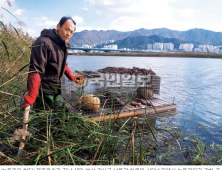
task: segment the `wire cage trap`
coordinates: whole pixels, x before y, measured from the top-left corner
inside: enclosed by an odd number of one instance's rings
[[[121,68],[111,67],[106,67],[108,68],[101,69],[95,72],[91,71],[81,71],[83,72],[75,71],[87,77],[87,84],[83,87],[77,87],[70,81],[66,78],[63,79],[64,90],[63,91],[63,96],[66,100],[69,106],[70,110],[78,114],[90,117],[97,121],[127,117],[133,116],[140,115],[145,113],[151,116],[155,116],[157,114],[166,115],[171,111],[176,110],[176,104],[160,99],[159,95],[160,93],[160,85],[161,79],[156,73],[151,70],[142,69],[133,67],[132,69]]]

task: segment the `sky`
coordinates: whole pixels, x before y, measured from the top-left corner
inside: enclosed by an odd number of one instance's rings
[[[195,28],[200,28],[218,32],[222,32],[222,24],[221,20],[222,14],[222,0],[142,0],[0,0],[0,19],[6,24],[11,23],[14,27],[18,28],[22,27],[16,22],[19,20],[25,23],[25,26],[22,26],[23,31],[28,33],[33,37],[38,37],[44,28],[55,28],[62,16],[70,16],[76,21],[77,25],[76,33],[85,30],[104,30],[131,31],[143,28],[147,29],[162,28],[167,28],[173,30],[184,31]],[[11,6],[8,5],[7,1],[10,1]]]

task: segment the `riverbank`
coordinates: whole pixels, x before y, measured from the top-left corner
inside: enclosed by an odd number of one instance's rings
[[[69,55],[80,55],[97,56],[133,56],[150,57],[175,57],[192,58],[222,58],[222,54],[210,53],[203,53],[185,52],[178,52],[174,53],[164,52],[153,53],[147,52],[142,53],[128,52],[112,52],[96,53],[87,52],[83,53],[74,53]]]
[[[29,122],[28,131],[34,135],[27,137],[23,151],[21,156],[17,156],[18,150],[18,143],[13,143],[9,142],[16,128],[22,127],[22,110],[20,110],[19,103],[15,103],[14,96],[20,94],[21,88],[13,85],[15,84],[25,87],[25,81],[23,86],[21,81],[13,83],[8,86],[13,88],[7,91],[14,95],[2,94],[0,112],[0,117],[2,124],[0,127],[0,164],[3,165],[90,165],[222,165],[221,159],[222,155],[221,150],[221,145],[214,143],[207,143],[205,139],[201,138],[199,134],[203,128],[208,131],[207,127],[198,126],[195,132],[186,133],[185,126],[190,122],[179,119],[177,122],[182,122],[182,128],[178,128],[172,122],[171,116],[167,117],[162,117],[154,120],[147,116],[126,118],[97,123],[82,115],[78,115],[76,111],[66,113],[64,109],[57,112],[43,110],[43,111],[31,110]],[[178,67],[168,66],[161,70],[172,80],[167,88],[167,93],[171,96],[178,96],[173,93],[175,91],[183,95],[187,92],[190,93],[192,89],[185,90],[176,88],[181,85],[177,82],[183,82],[182,86],[192,84],[196,82],[196,78],[192,81],[192,77],[187,78],[187,82],[181,81],[170,75],[167,71],[170,67],[173,68],[173,73],[180,73],[178,66],[181,67],[177,61]],[[104,60],[110,57],[89,57],[91,56],[82,57],[75,56],[73,69],[68,61],[72,70],[76,69],[81,70],[76,63],[84,62],[86,68],[91,68],[92,65],[87,65],[87,62],[99,64],[103,68],[100,64],[105,63],[118,66],[116,61],[120,62],[118,59],[113,61],[114,64]],[[210,91],[207,84],[207,89],[203,88],[194,96],[199,96],[201,91],[205,93]],[[132,57],[130,60],[125,57],[119,57],[123,58],[131,63],[135,63],[137,57]],[[193,73],[198,73],[202,70],[207,70],[202,67],[198,70],[194,71],[189,66],[189,70]],[[192,114],[197,115],[196,108],[199,112],[196,101],[194,110],[192,107]],[[8,85],[12,80],[2,80],[3,84]],[[187,102],[183,101],[182,103],[186,108],[186,103],[192,103],[191,97]],[[176,75],[176,77],[188,77],[184,71],[180,76]],[[181,111],[181,116],[190,117],[189,111],[184,115]],[[166,65],[165,58],[158,58]],[[208,92],[208,98],[218,99],[214,92],[214,98],[210,97]],[[214,106],[207,99],[207,105]],[[168,58],[170,64],[175,59]],[[213,84],[217,84],[216,81],[220,78],[216,77]],[[204,76],[200,76],[194,75],[197,77],[205,77],[209,74],[204,74]],[[220,76],[221,69],[215,74]],[[206,106],[202,104],[206,99],[201,101],[201,107]],[[214,60],[212,66],[216,63],[222,64]],[[144,57],[140,64],[146,60]],[[216,94],[221,94],[218,89]],[[212,68],[210,64],[206,67]],[[123,66],[129,68],[127,64]],[[21,66],[18,65],[19,71]],[[200,86],[195,84],[194,87]],[[209,115],[212,119],[214,116]],[[212,132],[216,133],[216,129]],[[203,81],[199,78],[198,81]],[[204,136],[209,139],[209,136]],[[188,96],[182,96],[183,98]]]

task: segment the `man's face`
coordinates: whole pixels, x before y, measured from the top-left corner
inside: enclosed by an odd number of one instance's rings
[[[57,25],[57,29],[59,33],[59,35],[63,41],[64,40],[65,42],[69,42],[68,41],[73,35],[75,28],[75,26],[72,20],[68,19],[62,26],[62,28],[58,23]]]

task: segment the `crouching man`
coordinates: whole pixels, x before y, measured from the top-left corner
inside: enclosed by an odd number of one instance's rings
[[[64,101],[61,95],[62,83],[62,78],[64,74],[71,80],[76,83],[80,83],[84,81],[83,77],[73,75],[69,67],[66,62],[68,53],[67,52],[67,48],[69,48],[68,40],[72,37],[76,29],[76,24],[74,20],[70,17],[64,17],[61,18],[61,19],[57,25],[56,29],[46,29],[42,30],[41,34],[34,43],[31,50],[30,66],[29,70],[30,72],[28,78],[28,93],[25,97],[21,109],[31,105],[35,103],[34,108],[43,107],[43,99],[46,109],[63,108],[64,106]]]

